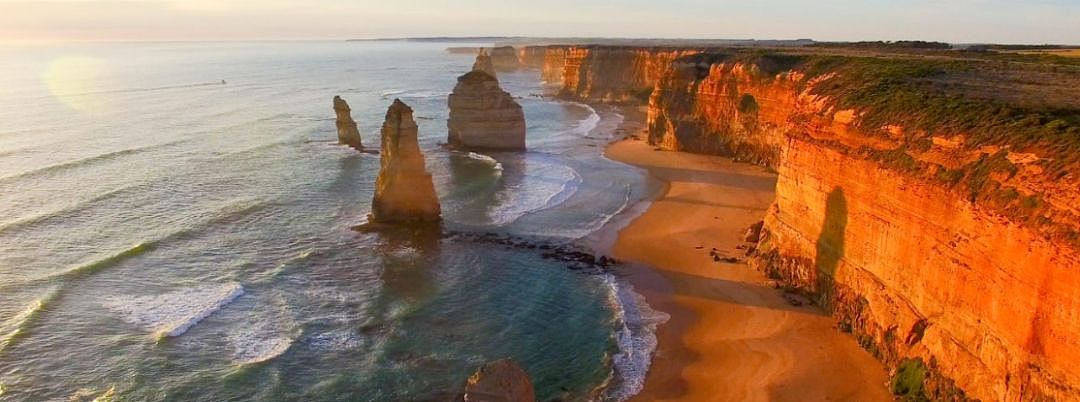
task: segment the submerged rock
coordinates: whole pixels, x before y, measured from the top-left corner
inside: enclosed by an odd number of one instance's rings
[[[377,224],[393,224],[438,225],[441,220],[441,209],[434,187],[431,174],[427,172],[423,155],[420,150],[418,142],[418,128],[411,108],[396,98],[386,113],[386,117],[381,133],[381,167],[376,183],[376,187],[372,205],[371,222]]]
[[[493,77],[497,78],[495,68],[491,57],[484,48],[480,48],[479,52],[472,68],[473,71],[481,71],[487,73]]]
[[[501,89],[497,80],[489,73],[479,70],[474,70],[458,78],[458,82],[448,99],[450,114],[448,122],[448,144],[463,149],[515,150],[524,150],[526,146],[525,141],[526,128],[523,110],[510,94]]]
[[[504,359],[486,364],[477,370],[467,381],[463,400],[467,402],[535,402],[534,388],[528,375],[517,363],[509,359]]]
[[[336,115],[336,123],[338,134],[339,144],[347,145],[358,150],[363,150],[363,146],[357,124],[351,117],[351,110],[346,101],[339,96],[333,97],[333,105]]]

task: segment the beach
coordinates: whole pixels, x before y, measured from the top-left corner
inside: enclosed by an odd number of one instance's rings
[[[658,151],[641,140],[629,139],[613,143],[606,149],[606,157],[645,169],[654,177],[666,183],[666,188],[640,215],[618,230],[611,250],[616,257],[628,263],[627,278],[652,307],[670,314],[672,318],[658,329],[658,346],[642,392],[631,400],[646,401],[891,401],[884,368],[851,337],[836,330],[836,322],[819,308],[810,305],[794,306],[760,273],[747,267],[742,249],[746,228],[761,220],[773,200],[776,175],[761,167],[739,163],[720,157]],[[721,258],[737,258],[739,262],[718,262],[710,255],[714,248]]]

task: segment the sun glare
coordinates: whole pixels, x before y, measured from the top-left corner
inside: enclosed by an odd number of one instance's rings
[[[42,76],[43,81],[53,96],[74,109],[86,113],[94,113],[102,111],[104,107],[100,97],[95,93],[103,87],[106,72],[105,63],[96,58],[76,56],[69,56],[56,59],[49,63]]]

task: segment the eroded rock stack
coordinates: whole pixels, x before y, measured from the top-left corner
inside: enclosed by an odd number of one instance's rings
[[[486,73],[492,76],[497,78],[495,68],[491,57],[484,48],[481,48],[477,56],[472,69],[474,71],[481,71]]]
[[[528,375],[520,366],[510,359],[504,359],[486,364],[477,370],[467,381],[463,400],[467,402],[535,402],[534,388]]]
[[[338,134],[339,144],[347,145],[358,150],[363,150],[363,146],[357,124],[351,117],[351,110],[346,101],[339,96],[333,97],[333,105],[336,115],[336,123]]]
[[[381,167],[376,183],[376,187],[372,207],[371,222],[381,224],[436,225],[441,221],[441,209],[434,187],[431,174],[427,172],[423,155],[420,150],[418,142],[418,128],[411,108],[396,98],[387,111],[385,121],[381,133]]]
[[[523,110],[510,94],[502,90],[494,77],[483,71],[475,70],[458,78],[458,83],[449,97],[448,102],[450,113],[448,124],[448,143],[456,148],[474,150],[524,150],[526,129]]]

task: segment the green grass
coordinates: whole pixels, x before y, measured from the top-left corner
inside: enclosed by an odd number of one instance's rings
[[[897,396],[898,400],[905,402],[929,402],[923,388],[928,371],[927,367],[923,363],[920,359],[906,359],[900,363],[896,373],[891,382],[891,389],[893,394]]]

